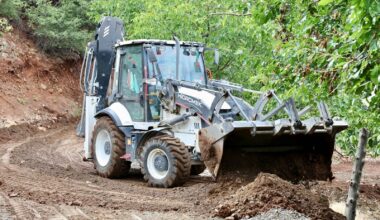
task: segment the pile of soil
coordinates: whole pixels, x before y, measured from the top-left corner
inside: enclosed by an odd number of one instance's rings
[[[275,175],[264,173],[260,173],[255,180],[247,185],[240,188],[231,196],[225,197],[224,202],[220,203],[216,210],[215,216],[226,218],[234,219],[249,218],[268,211],[275,208],[279,208],[296,211],[304,214],[312,219],[346,219],[343,215],[335,212],[329,208],[329,200],[324,196],[316,194],[307,189],[302,185],[295,185],[282,179]]]

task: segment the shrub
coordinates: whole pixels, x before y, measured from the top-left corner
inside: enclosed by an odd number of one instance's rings
[[[19,0],[0,0],[0,15],[1,17],[5,17],[11,19],[18,19],[19,17],[19,11],[22,5],[22,2]]]
[[[34,35],[36,38],[38,44],[44,51],[58,55],[67,58],[74,53],[75,54],[79,54],[81,53],[90,37],[89,27],[93,30],[92,24],[88,22],[85,12],[87,8],[88,1],[84,0],[62,0],[53,5],[49,0],[37,0],[34,5],[27,8],[26,13],[30,27],[34,30]]]

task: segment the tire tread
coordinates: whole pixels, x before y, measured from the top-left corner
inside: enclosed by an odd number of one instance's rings
[[[114,123],[111,118],[105,116],[98,119],[94,128],[91,142],[91,146],[94,160],[94,166],[100,176],[107,178],[120,178],[125,177],[128,173],[130,169],[130,162],[124,160],[120,158],[124,153],[124,134],[118,129]],[[104,127],[109,128],[111,137],[112,145],[111,164],[107,165],[106,171],[102,171],[98,166],[99,166],[96,161],[95,144],[95,138],[97,130]]]
[[[164,181],[158,181],[151,177],[149,173],[145,167],[145,162],[142,163],[142,173],[149,186],[158,187],[162,187],[166,188],[170,187],[179,186],[185,183],[189,176],[190,176],[191,162],[190,154],[186,146],[178,139],[174,137],[167,135],[160,135],[153,138],[146,143],[143,148],[141,156],[141,161],[145,161],[145,157],[147,156],[147,152],[151,145],[160,145],[168,149],[170,153],[169,158],[170,156],[173,162],[173,166],[169,175]]]

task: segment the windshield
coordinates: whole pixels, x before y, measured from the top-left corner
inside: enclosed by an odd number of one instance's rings
[[[180,50],[179,67],[179,80],[187,81],[192,82],[196,82],[201,84],[205,84],[205,76],[203,60],[201,53],[197,47],[181,46]],[[171,45],[167,45],[163,46],[153,45],[152,50],[155,55],[157,59],[157,65],[161,73],[163,80],[170,79],[176,79],[176,47]],[[150,77],[156,77],[158,72],[157,67],[153,67],[152,63],[149,61],[149,73]]]

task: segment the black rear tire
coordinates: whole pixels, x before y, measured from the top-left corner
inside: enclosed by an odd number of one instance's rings
[[[122,156],[125,154],[125,138],[123,133],[117,128],[112,120],[108,117],[102,117],[97,120],[93,133],[91,142],[94,161],[94,166],[98,174],[103,177],[108,178],[121,178],[126,176],[129,172],[131,163],[120,158]],[[105,142],[104,146],[98,146],[95,144],[99,144],[100,137],[98,138],[99,135],[103,135],[110,137]],[[105,153],[101,152],[102,148],[104,148]],[[101,159],[102,154],[106,159]],[[100,155],[97,155],[97,151]],[[95,142],[98,140],[98,143]],[[109,156],[107,161],[108,154]]]
[[[179,139],[166,135],[154,137],[151,140],[147,141],[142,150],[141,157],[142,165],[141,170],[145,180],[149,186],[167,188],[182,185],[188,178],[190,176],[191,162],[190,154],[187,148]],[[164,161],[160,166],[156,164],[156,162],[160,164],[160,162]],[[156,152],[159,156],[155,157]]]

